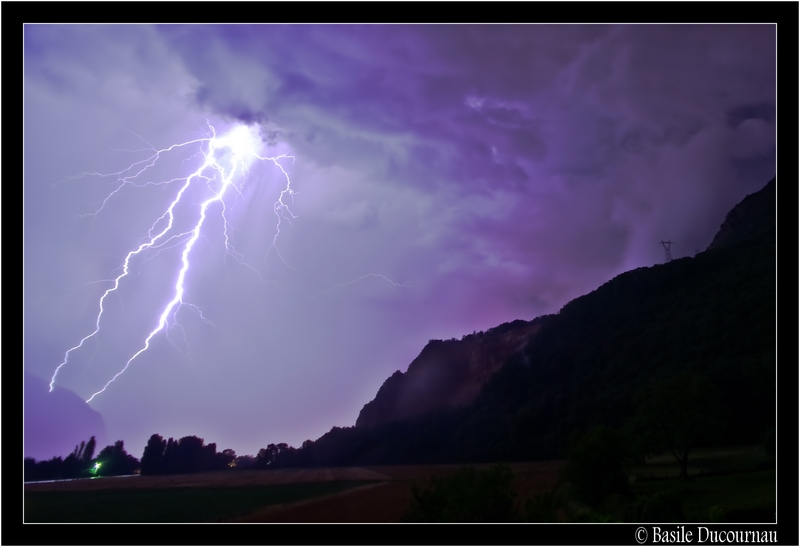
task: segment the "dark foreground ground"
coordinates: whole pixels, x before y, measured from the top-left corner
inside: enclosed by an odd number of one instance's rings
[[[447,476],[459,469],[458,465],[432,465],[428,466],[395,466],[360,468],[292,469],[253,471],[233,471],[157,477],[124,477],[31,484],[25,484],[25,522],[349,522],[398,522],[411,499],[411,485],[415,482],[423,487],[434,476]],[[560,462],[513,463],[517,491],[524,496],[552,488],[557,482]]]
[[[186,475],[107,478],[25,485],[24,522],[142,522],[388,523],[400,522],[412,499],[412,483],[425,487],[433,476],[446,477],[464,466],[457,465],[411,465],[341,468],[228,471]],[[628,468],[632,495],[670,494],[682,505],[681,522],[774,522],[776,477],[774,462],[759,449],[750,447],[698,450],[689,469],[691,481],[680,481],[678,464],[669,456],[648,459],[647,466]],[[559,486],[559,473],[565,462],[510,463],[515,475],[514,488],[519,504],[543,492],[554,491],[570,511],[569,490]],[[561,510],[557,520],[574,520]],[[489,464],[470,467],[489,468]]]
[[[332,523],[391,523],[400,522],[403,514],[412,499],[411,484],[416,483],[424,488],[433,476],[445,477],[452,474],[462,467],[457,465],[423,465],[419,466],[397,466],[371,467],[366,470],[386,476],[386,480],[368,485],[336,495],[307,500],[297,504],[270,507],[233,520],[237,522],[273,522],[296,523],[309,522]],[[558,472],[563,462],[532,462],[510,464],[516,475],[515,489],[521,499],[553,488],[558,483]],[[475,465],[476,468],[488,468],[492,465]]]

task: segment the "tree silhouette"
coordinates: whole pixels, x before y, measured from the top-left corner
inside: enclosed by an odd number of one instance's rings
[[[62,461],[59,475],[63,478],[76,478],[80,476],[85,469],[82,461],[77,455],[76,457],[77,447],[75,452],[70,454]]]
[[[39,475],[37,467],[37,463],[35,459],[30,457],[24,457],[23,478],[24,481],[33,481],[39,479]]]
[[[178,451],[178,441],[170,437],[167,442],[164,454],[162,472],[166,474],[179,473],[180,461]]]
[[[203,465],[205,457],[203,447],[204,443],[204,439],[194,436],[185,436],[178,440],[177,445],[177,457],[178,467],[176,471],[180,473],[193,473],[203,470]]]
[[[95,436],[92,436],[85,446],[82,452],[82,459],[85,464],[88,464],[92,461],[96,447],[96,441]]]
[[[724,429],[723,417],[720,394],[713,384],[704,374],[675,373],[655,381],[649,388],[632,421],[633,431],[638,431],[647,444],[649,453],[670,452],[680,464],[680,476],[684,479],[688,479],[688,461],[690,452],[699,446],[713,443],[716,433]]]
[[[222,469],[234,466],[237,459],[235,451],[231,449],[224,449],[221,453],[217,454],[217,460],[216,467]]]
[[[267,447],[259,450],[255,458],[255,467],[264,469],[271,466],[274,462],[278,453],[278,449],[276,445],[270,442]]]
[[[114,445],[110,445],[101,450],[97,457],[97,461],[98,465],[96,474],[105,476],[118,475],[126,475],[133,474],[139,466],[139,460],[127,453],[124,448],[124,441],[118,440]]]
[[[76,445],[76,446],[72,454],[76,459],[83,459],[83,453],[86,444],[85,441],[81,441],[80,446]]]
[[[574,439],[570,448],[568,462],[563,473],[564,477],[572,486],[579,498],[593,507],[599,507],[611,494],[626,495],[628,491],[628,479],[623,469],[623,462],[626,455],[626,451],[622,435],[615,431],[601,425]]]
[[[167,445],[167,441],[157,434],[153,434],[148,441],[144,450],[141,460],[141,475],[150,475],[161,474],[165,472],[164,465],[164,456]]]
[[[237,456],[235,460],[236,468],[239,469],[247,469],[255,467],[256,458],[251,455],[243,455],[241,456]]]
[[[514,499],[516,494],[513,487],[514,473],[507,464],[499,464],[488,470],[478,470],[474,468],[462,468],[450,477],[434,477],[429,487],[425,489],[419,488],[416,483],[412,484],[412,501],[403,516],[403,522],[448,522],[453,523],[476,522],[510,522],[516,520],[514,509]]]

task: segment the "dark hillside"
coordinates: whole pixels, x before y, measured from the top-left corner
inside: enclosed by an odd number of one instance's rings
[[[617,428],[627,423],[653,380],[675,377],[683,373],[702,374],[719,393],[724,417],[717,427],[716,443],[739,444],[758,442],[774,424],[775,402],[776,263],[775,246],[775,181],[734,207],[708,250],[698,255],[623,273],[592,292],[568,303],[558,314],[536,319],[537,332],[490,378],[472,404],[463,408],[443,407],[423,415],[374,427],[336,428],[308,446],[283,459],[283,464],[321,465],[515,461],[561,458],[571,434],[592,425],[603,424]],[[386,384],[403,380],[397,373]]]
[[[523,458],[552,457],[560,454],[571,432],[597,422],[620,427],[631,415],[643,389],[654,377],[683,372],[703,373],[710,377],[722,394],[727,421],[720,425],[720,442],[757,442],[768,428],[774,425],[775,361],[775,180],[733,208],[710,249],[693,257],[623,273],[591,293],[570,302],[540,330],[536,338],[491,380],[458,430],[475,432],[475,438],[492,439],[473,451],[475,458]]]
[[[463,431],[482,431],[493,438],[482,457],[552,457],[563,448],[570,432],[596,422],[620,427],[632,414],[640,393],[656,375],[702,372],[710,376],[722,393],[728,419],[721,437],[735,443],[758,441],[774,417],[775,316],[774,247],[770,244],[756,244],[712,251],[659,266],[627,272],[589,294],[571,302],[539,332],[539,336],[492,379],[474,405],[470,417],[462,424]]]
[[[775,177],[762,190],[747,196],[729,212],[719,230],[708,249],[717,249],[729,247],[748,242],[761,240],[765,241],[775,236],[776,220],[775,208],[776,204]]]

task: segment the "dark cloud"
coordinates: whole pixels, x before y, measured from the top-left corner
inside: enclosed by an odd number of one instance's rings
[[[732,128],[736,128],[744,121],[752,119],[762,120],[766,122],[774,122],[776,110],[774,102],[765,102],[754,104],[747,104],[732,108],[727,111],[727,123]]]

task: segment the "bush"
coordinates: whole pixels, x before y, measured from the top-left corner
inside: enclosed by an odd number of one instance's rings
[[[453,523],[472,522],[511,522],[516,520],[513,506],[515,494],[513,487],[514,473],[507,464],[500,464],[488,470],[479,470],[472,468],[461,469],[448,478],[434,477],[428,489],[421,489],[416,484],[412,485],[413,500],[403,517],[403,522],[449,522]]]
[[[573,440],[569,453],[568,462],[564,470],[564,477],[570,484],[577,498],[592,507],[597,508],[613,494],[624,497],[628,494],[628,478],[623,468],[623,461],[627,455],[621,434],[604,426],[600,426]]]
[[[551,523],[558,522],[558,500],[554,491],[549,491],[536,495],[530,498],[526,501],[523,509],[522,520],[526,522],[530,522]]]
[[[632,505],[631,510],[631,522],[647,523],[648,522],[680,522],[686,519],[682,506],[677,496],[674,492],[658,492],[653,494],[638,496]],[[713,517],[719,519],[720,515],[717,507]]]

